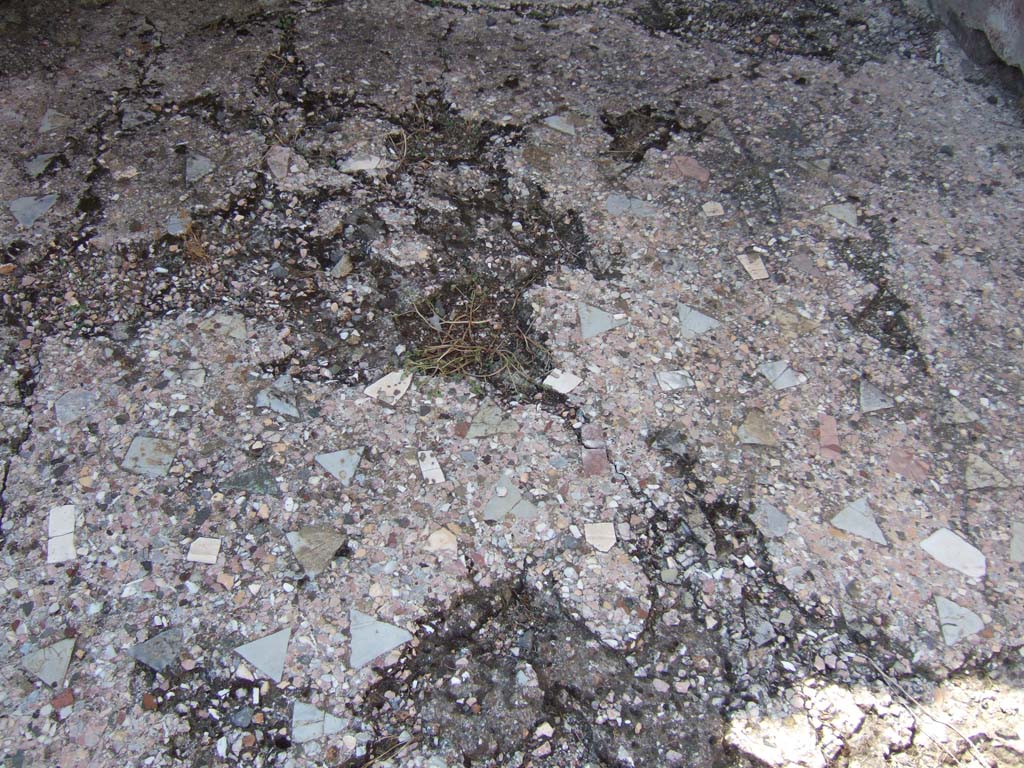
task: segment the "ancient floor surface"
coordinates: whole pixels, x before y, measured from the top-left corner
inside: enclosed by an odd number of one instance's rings
[[[1024,132],[1017,98],[971,62],[931,20],[891,1],[445,0],[414,2],[54,0],[0,4],[0,525],[0,754],[4,766],[804,766],[1024,766]]]

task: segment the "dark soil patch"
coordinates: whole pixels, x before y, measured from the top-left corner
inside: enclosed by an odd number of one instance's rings
[[[236,678],[217,678],[210,676],[203,670],[172,675],[166,688],[155,684],[154,673],[147,671],[143,674],[151,682],[138,686],[139,701],[162,713],[173,713],[188,720],[188,731],[171,737],[168,744],[167,756],[191,765],[212,765],[219,761],[216,743],[222,737],[227,737],[229,755],[235,742],[242,739],[237,759],[247,763],[257,761],[267,765],[279,764],[286,759],[291,746],[288,701],[273,684],[263,693],[260,681],[247,682]],[[252,691],[258,691],[255,699]]]
[[[420,97],[412,109],[397,119],[401,129],[389,137],[392,147],[401,160],[401,169],[407,164],[434,162],[479,164],[488,162],[486,149],[496,137],[517,133],[518,129],[502,127],[488,121],[466,120],[457,113],[438,91],[434,91]]]
[[[652,106],[644,106],[616,115],[605,112],[601,117],[604,129],[612,138],[608,151],[612,156],[634,163],[642,162],[647,151],[653,148],[664,150],[672,138],[672,134],[681,131],[680,125],[673,116],[657,112]]]
[[[535,731],[545,721],[553,727],[549,765],[624,765],[623,753],[634,766],[661,766],[669,748],[687,754],[691,767],[723,764],[721,716],[697,690],[657,692],[650,676],[635,671],[657,658],[667,664],[681,654],[712,674],[721,673],[716,654],[698,627],[685,622],[664,633],[657,647],[638,658],[607,647],[583,624],[573,619],[559,602],[548,593],[515,581],[467,594],[455,604],[422,622],[421,644],[368,693],[361,718],[377,724],[378,738],[366,755],[344,764],[349,768],[373,765],[373,760],[395,749],[394,734],[409,726],[404,713],[414,709],[418,714],[417,741],[453,748],[466,766],[512,765],[512,754],[535,750],[546,740]],[[602,710],[614,708],[618,716],[596,717]],[[459,685],[451,685],[452,676],[460,677]]]

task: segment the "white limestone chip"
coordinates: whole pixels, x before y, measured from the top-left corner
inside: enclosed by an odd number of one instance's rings
[[[758,254],[752,254],[740,253],[737,257],[743,267],[750,277],[756,281],[768,279],[769,275],[762,259]]]
[[[374,171],[385,167],[386,162],[383,158],[373,155],[356,153],[338,164],[338,170],[346,174],[353,174]]]
[[[455,534],[447,528],[440,528],[431,533],[428,538],[426,546],[427,551],[436,553],[439,552],[456,552],[458,548],[457,538]]]
[[[48,536],[52,538],[72,533],[74,532],[78,521],[78,513],[76,505],[61,505],[50,510],[48,520]]]
[[[564,372],[559,369],[553,369],[543,381],[543,385],[561,394],[567,394],[573,390],[582,383],[582,379],[569,372]]]
[[[74,540],[74,532],[50,538],[47,543],[47,564],[53,564],[60,563],[74,560],[77,555]]]
[[[417,456],[420,470],[425,482],[429,484],[436,484],[445,482],[445,476],[436,457],[432,451],[418,451]]]
[[[588,543],[600,552],[606,552],[610,551],[617,541],[615,529],[613,523],[589,523],[584,525],[584,534]]]
[[[394,405],[405,395],[412,382],[412,374],[403,370],[389,373],[369,386],[364,390],[365,394],[389,405]]]

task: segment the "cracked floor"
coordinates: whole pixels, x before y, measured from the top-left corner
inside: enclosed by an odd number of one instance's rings
[[[0,754],[7,765],[508,766],[1024,766],[1024,520],[1022,258],[1024,151],[1019,93],[969,60],[927,15],[895,2],[766,3],[652,0],[421,2],[54,0],[0,7],[0,236],[1,352],[0,506],[3,614]]]

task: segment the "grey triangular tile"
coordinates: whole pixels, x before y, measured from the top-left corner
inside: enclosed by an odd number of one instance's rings
[[[777,361],[769,361],[759,365],[757,369],[760,374],[765,377],[774,389],[781,390],[797,386],[806,383],[806,376],[792,369],[788,361],[784,360]]]
[[[278,683],[283,673],[288,644],[290,639],[290,627],[235,648],[235,652],[239,654],[270,679]]]
[[[49,646],[37,649],[23,656],[21,661],[23,668],[48,685],[54,686],[59,684],[65,679],[75,644],[75,639],[63,639]]]
[[[55,416],[61,424],[69,424],[86,416],[97,406],[98,398],[96,394],[90,390],[84,389],[74,389],[66,392],[55,402],[54,407]]]
[[[579,301],[577,305],[582,339],[589,339],[628,323],[628,318],[618,317],[606,311]]]
[[[189,153],[186,158],[185,177],[187,183],[191,183],[196,181],[211,173],[214,167],[213,162],[207,157],[198,153]]]
[[[824,211],[832,217],[845,223],[851,226],[858,226],[859,220],[856,207],[849,203],[841,203],[839,204],[832,204],[824,206]]]
[[[787,534],[791,522],[789,517],[772,504],[766,501],[761,500],[756,502],[753,520],[764,536],[768,538],[780,538]]]
[[[257,407],[268,408],[276,413],[291,419],[301,419],[301,414],[296,404],[296,390],[293,379],[286,374],[278,377],[271,386],[258,392],[255,401]]]
[[[935,601],[941,632],[946,646],[953,646],[961,640],[977,633],[984,629],[984,621],[975,612],[941,596],[936,596]]]
[[[346,727],[347,721],[304,702],[294,702],[291,729],[291,739],[296,743],[305,743],[340,732]]]
[[[890,409],[894,406],[894,402],[878,387],[866,379],[861,379],[859,392],[860,406],[861,411],[865,413],[870,413]]]
[[[315,460],[320,466],[346,486],[352,482],[364,452],[364,447],[350,449],[345,449],[316,455]]]
[[[978,414],[964,405],[961,401],[952,396],[947,403],[943,414],[941,420],[946,423],[961,425],[976,422],[980,418]]]
[[[483,403],[473,418],[467,433],[467,437],[472,439],[493,436],[501,434],[515,434],[518,430],[518,425],[514,420],[506,419],[503,410],[493,402],[488,400]]]
[[[1014,522],[1011,527],[1011,536],[1009,552],[1011,562],[1018,563],[1024,563],[1024,523]]]
[[[661,391],[666,392],[672,392],[682,389],[693,388],[696,384],[691,376],[686,370],[679,370],[659,371],[654,375]]]
[[[162,672],[173,664],[178,656],[184,636],[180,628],[175,627],[129,648],[128,655],[149,668],[158,672]]]
[[[154,478],[165,476],[170,469],[177,451],[177,446],[173,441],[157,438],[153,438],[139,435],[135,437],[130,445],[122,463],[122,469],[141,475]]]
[[[510,513],[520,519],[525,520],[533,519],[537,513],[536,506],[524,497],[520,489],[512,482],[510,477],[506,475],[497,483],[491,496],[483,511],[484,520],[492,522],[500,522]]]
[[[771,447],[779,445],[774,433],[772,426],[762,411],[752,410],[747,413],[744,421],[737,430],[737,435],[741,444],[746,445],[757,445]]]
[[[54,153],[42,153],[31,158],[24,166],[31,177],[37,178],[45,172],[51,161],[57,155]]]
[[[316,740],[324,736],[324,730],[325,712],[309,704],[296,701],[293,706],[291,729],[291,739],[296,743],[304,743]]]
[[[887,541],[869,508],[867,497],[863,497],[845,506],[843,510],[832,518],[831,522],[833,526],[847,532],[870,540],[882,545],[887,545]]]
[[[32,227],[40,217],[50,210],[57,201],[57,195],[51,194],[45,196],[35,197],[22,197],[10,202],[8,207],[18,224],[26,228]]]
[[[127,653],[134,658],[157,672],[161,672],[176,661],[180,652],[183,641],[183,632],[181,628],[172,628],[128,649]]]
[[[412,635],[404,629],[378,620],[355,609],[351,609],[350,616],[351,647],[350,654],[350,667],[359,668],[412,639]]]
[[[341,718],[339,718],[329,713],[325,713],[323,730],[326,737],[342,731],[347,725],[347,721]]]
[[[719,326],[718,321],[687,305],[678,303],[677,310],[681,328],[681,334],[684,339],[692,339]]]

